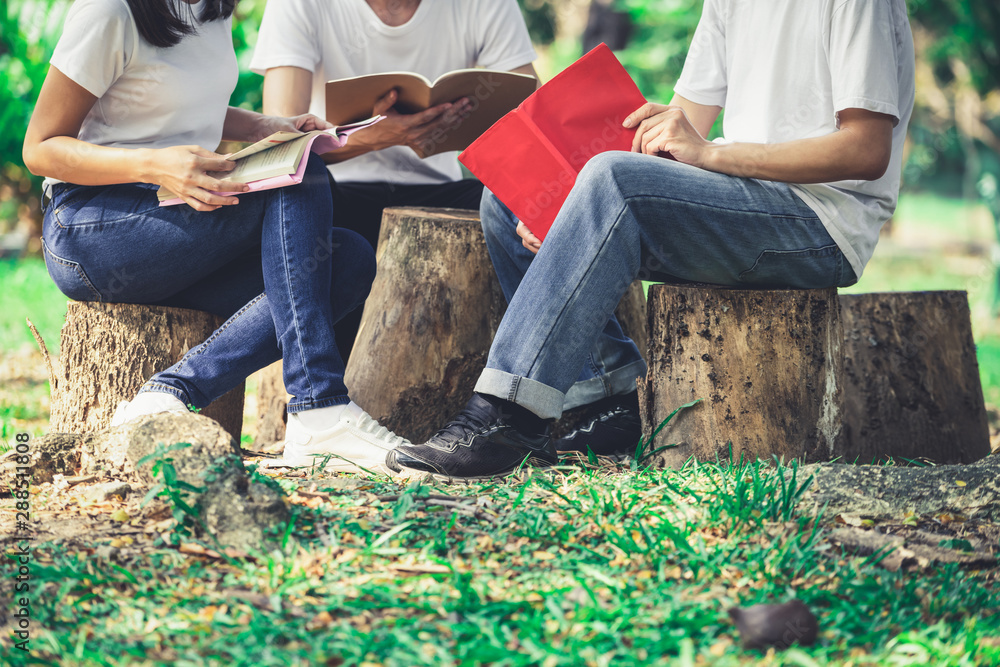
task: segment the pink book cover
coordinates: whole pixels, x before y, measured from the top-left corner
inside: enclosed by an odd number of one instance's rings
[[[247,183],[250,188],[249,192],[214,192],[225,196],[248,194],[252,192],[268,190],[301,183],[306,169],[310,153],[323,154],[341,147],[347,142],[347,138],[356,131],[370,126],[383,118],[380,117],[359,123],[332,129],[322,134],[317,134],[309,140],[308,145],[301,161],[295,173],[268,178]],[[159,206],[170,206],[186,203],[179,197],[159,202]]]

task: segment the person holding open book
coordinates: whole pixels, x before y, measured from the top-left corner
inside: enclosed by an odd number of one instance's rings
[[[324,129],[330,124],[308,113],[289,118],[267,116],[227,106],[239,74],[230,31],[234,0],[77,0],[70,10],[24,139],[24,162],[33,173],[45,176],[43,251],[49,273],[63,293],[75,300],[164,305],[208,311],[228,319],[209,339],[191,349],[178,364],[154,374],[134,399],[119,406],[115,424],[150,414],[204,407],[239,384],[253,372],[283,358],[286,388],[291,393],[285,463],[310,466],[315,455],[333,458],[329,467],[340,470],[382,470],[386,451],[402,442],[349,400],[333,330],[335,321],[365,301],[375,274],[374,252],[360,235],[332,226],[333,204],[322,159],[312,156],[301,184],[248,194],[248,185],[226,179],[235,163],[212,151],[222,140],[257,141],[277,131]],[[187,205],[161,207],[156,196],[160,185],[180,196]]]
[[[613,454],[635,445],[639,438],[634,378],[646,371],[635,345],[621,336],[611,314],[635,278],[668,278],[741,287],[824,288],[854,284],[872,255],[881,227],[895,209],[900,182],[903,143],[914,100],[914,51],[904,0],[777,0],[770,2],[707,0],[671,104],[645,104],[624,120],[624,127],[635,133],[631,151],[604,152],[587,161],[542,242],[492,194],[483,195],[482,219],[492,260],[510,301],[473,396],[462,413],[424,444],[405,445],[389,453],[386,465],[395,470],[408,468],[450,477],[486,477],[510,473],[524,462],[554,464],[559,448]],[[605,409],[571,438],[554,443],[547,429],[579,387]],[[704,139],[725,106],[722,141]]]
[[[414,72],[432,80],[455,69],[478,67],[536,75],[532,63],[537,58],[516,0],[268,0],[250,68],[264,75],[263,111],[289,117],[310,111],[320,117],[328,118],[324,84],[329,80],[386,72]],[[483,186],[474,179],[464,180],[454,151],[422,158],[426,144],[445,134],[470,109],[470,99],[455,100],[411,115],[394,110],[398,95],[394,90],[378,101],[369,115],[384,114],[389,117],[374,127],[352,135],[346,147],[330,156],[336,224],[361,233],[374,248],[377,244],[383,208],[394,206],[428,206],[478,209]],[[337,343],[346,356],[350,352],[361,317],[360,308],[337,324]]]

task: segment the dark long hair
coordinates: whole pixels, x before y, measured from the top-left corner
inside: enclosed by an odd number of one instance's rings
[[[194,17],[189,5],[182,0],[126,0],[135,21],[141,37],[154,46],[164,48],[175,46],[184,36],[196,32],[196,27],[190,19]],[[206,0],[199,21],[204,22],[227,18],[232,15],[237,0]]]

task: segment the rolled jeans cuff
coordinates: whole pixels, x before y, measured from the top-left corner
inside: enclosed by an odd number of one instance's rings
[[[590,404],[607,397],[623,394],[628,394],[636,390],[636,378],[647,374],[647,366],[645,362],[641,359],[587,380],[574,383],[565,395],[563,407],[564,411]]]
[[[341,405],[346,405],[351,402],[349,396],[337,396],[324,399],[316,399],[294,402],[287,404],[286,408],[287,414],[294,414],[308,410]]]
[[[561,415],[565,395],[557,389],[534,380],[495,369],[485,368],[475,386],[476,392],[495,396],[514,403],[529,410],[543,419],[557,419]]]
[[[186,405],[194,405],[187,393],[181,389],[165,384],[151,381],[147,381],[136,394],[151,393],[166,393],[172,395],[177,398]],[[198,407],[205,407],[203,406],[195,406]]]

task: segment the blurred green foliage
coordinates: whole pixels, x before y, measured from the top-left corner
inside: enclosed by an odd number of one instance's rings
[[[700,17],[702,0],[621,0],[615,4],[629,12],[635,27],[629,46],[617,55],[628,70],[647,99],[667,103],[672,96],[674,83],[681,73],[688,48]]]
[[[555,40],[557,19],[554,3],[544,0],[518,0],[528,29],[534,44],[541,46],[549,45]]]
[[[48,69],[48,62],[60,34],[65,13],[69,5],[65,0],[6,0],[0,7],[0,232],[5,231],[4,221],[15,221],[20,214],[19,209],[32,197],[36,197],[40,189],[40,179],[31,176],[23,166],[21,152],[25,128]]]
[[[250,72],[249,66],[266,2],[266,0],[239,0],[235,14],[233,24],[233,38],[238,60],[240,73],[236,88],[231,98],[231,104],[258,111],[262,108],[262,90],[263,76]]]

